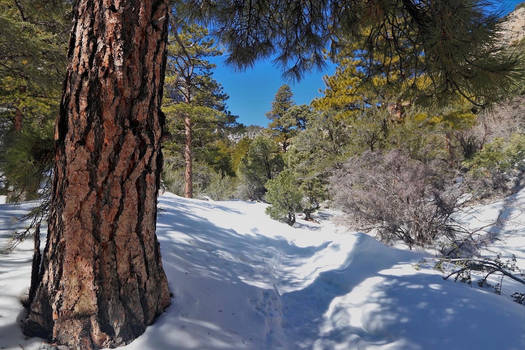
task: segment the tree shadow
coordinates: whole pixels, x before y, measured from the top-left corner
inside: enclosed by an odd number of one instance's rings
[[[30,220],[26,216],[30,211],[33,208],[39,205],[39,201],[32,201],[18,204],[4,204],[0,205],[0,256],[9,254],[13,248],[19,244],[23,240],[14,239],[15,233],[24,231],[29,226]],[[25,251],[25,248],[19,248],[19,251]]]
[[[303,289],[282,295],[284,310],[284,317],[285,331],[289,339],[300,339],[300,343],[295,344],[296,348],[309,348],[320,336],[320,329],[324,319],[324,314],[329,308],[334,299],[347,294],[367,278],[377,275],[379,271],[393,266],[404,261],[412,261],[417,258],[418,254],[388,247],[365,234],[357,233],[358,239],[342,268],[321,273],[313,283]],[[360,334],[364,337],[364,332],[353,329]]]
[[[238,210],[220,204],[219,205],[220,201],[210,201],[191,199],[180,197],[170,193],[167,193],[163,196],[159,197],[158,202],[159,204],[168,205],[173,208],[178,209],[190,209],[196,207],[202,208],[203,207],[213,210],[220,210],[227,213],[238,214],[242,214],[242,212]],[[256,203],[242,201],[243,205],[252,205]]]
[[[2,204],[0,207],[0,239],[9,239],[13,231],[24,228],[26,223],[21,219],[28,213],[28,208],[24,205]]]
[[[124,349],[301,349],[366,348],[374,345],[400,349],[442,349],[487,348],[525,349],[525,315],[519,307],[496,295],[443,280],[439,274],[409,272],[404,275],[392,271],[418,260],[423,254],[388,247],[367,235],[359,233],[342,236],[351,243],[339,241],[303,247],[296,246],[284,237],[263,235],[258,228],[265,223],[249,222],[244,233],[220,226],[205,216],[209,208],[214,217],[222,210],[221,223],[243,219],[243,211],[201,201],[193,203],[179,198],[161,197],[159,203],[170,208],[159,211],[157,230],[164,266],[174,296],[171,307],[157,319],[154,326],[147,328],[145,333]],[[6,320],[0,327],[0,346],[15,347],[20,337],[18,321]],[[334,259],[337,252],[341,261],[325,265],[318,259],[328,256]],[[27,252],[20,266],[30,265]],[[487,300],[491,308],[483,307]]]
[[[223,342],[236,345],[225,348],[270,349],[293,349],[311,346],[319,337],[324,315],[335,298],[345,295],[367,278],[402,261],[413,261],[418,254],[386,247],[365,234],[348,234],[356,241],[354,247],[347,255],[341,269],[322,272],[313,270],[308,283],[297,279],[293,272],[307,261],[326,249],[332,249],[335,253],[339,248],[334,242],[326,242],[318,246],[298,247],[281,238],[270,238],[259,233],[255,222],[249,232],[240,234],[233,230],[217,226],[207,219],[196,215],[186,210],[163,211],[159,218],[159,235],[165,268],[175,296],[174,307],[178,315],[166,314],[166,322],[180,334],[184,334],[182,318],[193,322],[211,324],[213,329],[200,336],[199,349],[218,349]],[[170,337],[161,334],[160,328],[155,327],[152,346],[158,346],[163,336],[165,344],[170,344]],[[194,311],[205,304],[207,309],[199,313]],[[366,332],[355,330],[362,338],[367,336]],[[378,251],[385,255],[378,259]],[[164,202],[174,208],[173,204]]]
[[[138,340],[135,348],[158,348],[175,346],[179,349],[299,349],[366,348],[372,346],[386,346],[399,349],[464,349],[473,344],[477,348],[502,344],[504,348],[521,348],[524,344],[525,317],[519,315],[519,305],[509,311],[509,301],[495,295],[448,281],[443,281],[439,274],[410,272],[406,275],[390,275],[387,271],[417,261],[423,254],[388,247],[365,234],[348,234],[356,240],[341,267],[318,273],[306,284],[295,279],[294,270],[326,249],[338,249],[334,242],[326,242],[318,246],[297,247],[281,237],[271,238],[261,234],[254,223],[250,231],[240,234],[233,230],[218,226],[207,219],[185,210],[172,210],[161,214],[159,234],[165,266],[174,296],[172,311],[162,315],[156,326],[148,329],[146,336]],[[496,336],[491,331],[494,327],[494,320],[501,320],[507,327]],[[491,307],[487,310],[483,305],[489,298]]]
[[[337,344],[345,344],[350,348],[363,348],[374,345],[388,345],[388,348],[407,349],[525,349],[525,315],[520,305],[516,305],[493,293],[450,281],[437,281],[435,275],[423,273],[407,276],[395,276],[379,273],[377,277],[371,278],[362,284],[368,287],[353,291],[344,297],[334,301],[321,327],[322,331],[315,343],[320,349],[332,348]],[[366,296],[359,295],[366,292]]]
[[[260,234],[255,221],[246,226],[248,231],[239,233],[234,230],[218,226],[206,218],[198,215],[178,199],[161,198],[161,204],[170,207],[159,212],[157,235],[160,243],[164,266],[174,297],[170,311],[160,317],[155,327],[148,328],[146,335],[134,342],[133,348],[159,348],[163,346],[177,344],[178,349],[194,348],[205,349],[229,348],[234,349],[288,349],[281,325],[282,313],[280,290],[301,288],[305,281],[294,278],[293,269],[301,267],[302,263],[325,249],[338,249],[329,242],[325,242],[317,246],[299,247],[279,236],[273,238]],[[229,209],[223,211],[228,220],[242,220],[242,212]],[[222,209],[213,205],[214,212]]]
[[[318,225],[316,225],[309,223],[307,224],[299,222],[297,222],[292,226],[296,228],[309,230],[314,231],[320,231],[321,229],[322,228]]]
[[[254,226],[248,233],[240,234],[232,229],[227,229],[217,226],[208,220],[188,212],[176,210],[160,213],[159,220],[158,237],[166,264],[178,269],[184,266],[186,271],[205,277],[237,283],[241,282],[256,285],[263,285],[270,289],[282,277],[276,269],[279,265],[285,265],[291,267],[301,265],[301,259],[306,259],[327,247],[331,242],[326,242],[318,246],[301,247],[291,244],[284,238],[270,238],[259,233],[258,229]],[[169,235],[173,232],[184,233],[175,239]]]
[[[518,208],[516,204],[517,203],[521,193],[520,192],[524,187],[522,180],[525,173],[523,170],[519,174],[511,191],[512,194],[504,198],[501,205],[496,221],[486,232],[485,236],[481,239],[484,246],[485,246],[497,240],[501,233],[505,231],[506,225],[512,220],[514,212],[519,209],[524,210],[525,208]],[[522,214],[521,211],[518,215]]]
[[[0,311],[0,349],[22,349],[30,347],[36,348],[37,345],[45,344],[45,341],[39,338],[29,338],[23,335],[20,325],[23,318],[25,317],[26,311],[22,308],[18,313],[15,320],[13,320],[6,322],[2,322],[4,317]],[[13,300],[14,303],[20,305],[20,300]],[[5,295],[0,295],[0,298],[5,298]]]
[[[518,204],[525,201],[525,192],[521,191],[524,187],[522,183],[524,172],[522,171],[518,177],[512,190],[511,191],[512,195],[506,196],[503,200],[481,207],[490,212],[491,208],[497,208],[497,215],[494,220],[494,216],[489,213],[488,218],[480,214],[479,207],[474,207],[463,213],[472,217],[466,220],[469,221],[478,222],[477,227],[469,228],[470,234],[470,239],[463,240],[458,247],[450,249],[451,252],[455,252],[457,256],[475,256],[486,250],[506,236],[510,236],[521,233],[519,229],[515,230],[510,228],[511,225],[519,227],[523,226],[525,222],[514,220],[522,217],[525,212],[525,207]],[[503,247],[497,247],[504,257],[509,257],[514,253]],[[513,250],[521,252],[518,248]]]

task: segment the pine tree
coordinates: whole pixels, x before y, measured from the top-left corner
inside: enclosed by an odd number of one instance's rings
[[[322,201],[328,198],[327,184],[319,177],[307,177],[302,179],[301,184],[299,188],[303,195],[302,206],[302,211],[305,216],[305,220],[309,221],[313,220],[312,214],[320,209]]]
[[[40,336],[71,348],[88,349],[119,346],[128,343],[141,334],[170,303],[168,284],[162,265],[159,246],[155,233],[158,192],[162,165],[161,140],[163,132],[163,116],[160,110],[165,66],[168,25],[168,2],[160,0],[127,0],[106,8],[101,1],[75,1],[73,27],[68,54],[69,61],[55,136],[56,152],[47,241],[39,274],[31,287],[35,295],[28,303],[28,313],[23,323],[25,334]]]
[[[66,61],[67,39],[69,33],[70,1],[37,2],[24,0],[0,0],[0,77],[0,171],[2,172],[10,200],[39,198],[41,187],[48,179],[53,163],[53,124],[59,109],[61,86],[65,72]]]
[[[308,112],[308,106],[296,106],[293,100],[293,94],[289,86],[285,84],[279,88],[272,103],[272,110],[266,113],[267,118],[271,120],[271,121],[268,127],[273,131],[273,136],[281,146],[283,153],[287,151],[290,144],[290,139],[296,134],[298,130],[304,129],[305,121],[305,116]]]
[[[291,147],[287,158],[289,166],[299,170],[304,176],[309,178],[319,176],[326,177],[328,169],[343,161],[348,157],[349,151],[348,147],[351,142],[352,129],[349,126],[343,119],[337,117],[335,112],[325,112],[313,111],[307,115],[306,128],[301,132],[294,138],[293,147]]]
[[[522,79],[517,55],[506,55],[498,41],[499,17],[487,13],[485,0],[403,0],[353,1],[319,0],[306,2],[299,0],[286,1],[272,0],[257,1],[199,0],[196,5],[194,1],[185,1],[186,7],[192,8],[192,17],[211,21],[215,26],[230,55],[228,61],[240,67],[250,67],[258,58],[275,56],[287,74],[298,78],[315,66],[323,66],[327,49],[331,58],[357,42],[356,54],[360,52],[366,71],[380,71],[387,75],[400,69],[400,76],[407,79],[424,73],[431,82],[428,87],[432,94],[445,97],[451,93],[460,93],[469,98],[480,97],[479,103],[505,92],[511,83]]]
[[[271,216],[273,219],[285,221],[288,225],[293,226],[296,221],[296,213],[302,209],[302,205],[303,193],[300,191],[298,182],[294,176],[292,171],[287,169],[283,171],[273,179],[270,179],[266,184],[267,191],[265,198],[270,205],[266,210],[267,214]]]
[[[273,140],[263,136],[257,136],[250,144],[247,152],[241,160],[239,167],[240,176],[244,186],[244,193],[243,197],[253,200],[262,200],[266,191],[265,185],[268,180],[272,179],[280,173],[284,167],[284,163],[279,151],[279,147]]]
[[[404,145],[414,149],[408,152],[415,156],[415,152],[423,153],[430,150],[421,143],[426,139],[432,141],[436,136],[444,139],[450,162],[455,158],[452,139],[455,132],[472,125],[476,117],[471,111],[475,106],[474,100],[488,101],[486,96],[474,96],[469,100],[458,91],[449,95],[446,100],[438,100],[436,96],[432,96],[432,80],[423,70],[418,71],[412,76],[406,77],[403,72],[403,67],[409,65],[402,56],[388,57],[378,52],[375,56],[377,65],[371,68],[363,61],[367,54],[355,48],[361,47],[364,43],[354,42],[338,54],[336,61],[338,65],[334,74],[324,78],[326,86],[323,96],[314,100],[312,104],[317,110],[335,114],[335,118],[342,120],[352,132],[351,140],[349,146],[353,153],[360,153],[366,150],[372,151]],[[381,67],[387,64],[391,67],[387,75],[382,71]],[[363,31],[363,42],[371,29],[367,26]],[[419,143],[411,145],[406,141],[412,138]],[[381,45],[388,45],[384,38],[378,41]],[[394,25],[388,25],[391,31],[396,30]],[[433,146],[435,151],[436,142],[430,142]]]
[[[168,123],[168,129],[172,135],[171,145],[167,144],[173,154],[178,152],[178,145],[181,141],[184,145],[185,175],[185,196],[190,199],[193,195],[193,167],[195,148],[201,149],[210,144],[218,133],[219,129],[224,128],[235,122],[235,117],[226,110],[225,101],[228,97],[223,91],[219,83],[212,78],[212,71],[215,66],[207,59],[221,54],[214,42],[209,36],[206,28],[198,25],[181,23],[180,28],[176,26],[173,27],[168,48],[168,59],[166,83],[166,97],[163,104],[163,109],[166,114]],[[184,140],[180,140],[181,130],[184,134]]]

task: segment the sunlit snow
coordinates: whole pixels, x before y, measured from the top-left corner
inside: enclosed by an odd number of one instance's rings
[[[421,267],[418,263],[429,254],[385,246],[366,234],[349,232],[333,223],[333,212],[322,212],[318,224],[300,220],[293,228],[270,219],[264,212],[265,204],[240,201],[218,202],[186,199],[167,193],[159,198],[160,208],[157,231],[162,250],[163,262],[174,297],[168,310],[140,337],[123,349],[419,349],[525,349],[525,306],[513,302],[508,295],[495,295],[492,290],[444,280],[438,271]],[[44,344],[40,338],[24,339],[17,323],[24,313],[19,299],[26,293],[29,284],[32,242],[26,241],[8,255],[0,255],[0,349],[38,349]],[[489,226],[484,232],[491,235],[487,254],[516,254],[523,269],[525,261],[525,190],[504,201],[471,209],[462,219],[474,228],[488,224],[503,215],[492,230]],[[30,208],[31,203],[17,207],[5,204],[0,206],[0,243],[5,244],[10,230],[22,225],[15,220]],[[504,291],[510,293],[524,287],[505,281]]]

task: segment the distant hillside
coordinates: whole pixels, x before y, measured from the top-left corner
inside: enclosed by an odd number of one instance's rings
[[[249,125],[236,132],[234,132],[228,135],[228,139],[236,143],[240,141],[241,139],[246,138],[252,139],[260,135],[264,132],[265,128],[264,128],[260,126],[253,125]]]
[[[501,25],[502,29],[502,38],[504,42],[510,45],[514,45],[518,43],[525,38],[525,2],[520,3],[514,11],[507,15]]]

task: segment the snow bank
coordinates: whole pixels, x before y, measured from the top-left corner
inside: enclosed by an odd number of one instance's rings
[[[222,202],[190,200],[166,193],[159,198],[160,209],[157,229],[165,268],[174,297],[168,310],[139,338],[124,348],[129,349],[452,349],[525,349],[525,307],[489,291],[443,280],[440,274],[434,270],[414,268],[425,255],[385,246],[364,234],[347,232],[331,222],[332,213],[324,213],[320,224],[308,223],[300,220],[293,228],[272,220],[264,214],[265,204],[237,201]],[[16,321],[23,311],[18,298],[26,292],[29,282],[31,242],[24,242],[13,254],[0,256],[0,349],[38,349],[42,342],[38,339],[23,339]],[[512,248],[499,241],[502,249],[511,249],[525,260],[525,249],[517,238],[525,232],[521,223],[508,229],[504,226],[498,234],[513,242]],[[13,218],[28,209],[2,205],[0,209],[0,228],[5,229],[14,226]],[[525,194],[520,194],[509,208],[521,207],[525,202]],[[484,215],[480,207],[470,218],[472,222]],[[516,211],[513,221],[525,219],[521,211]],[[0,230],[0,240],[5,241],[7,233]],[[503,207],[501,203],[494,206],[495,214]]]

